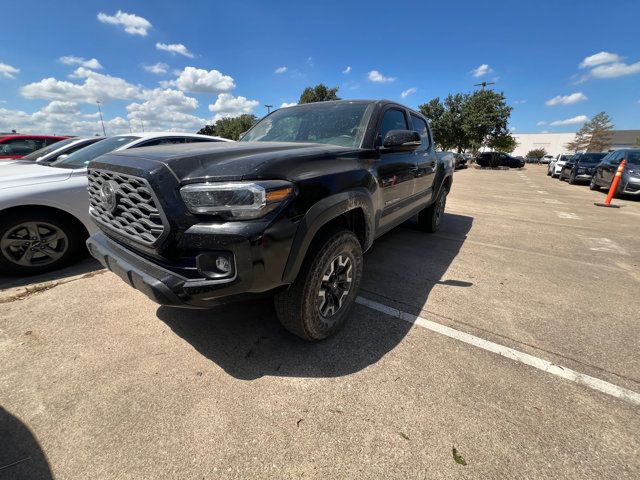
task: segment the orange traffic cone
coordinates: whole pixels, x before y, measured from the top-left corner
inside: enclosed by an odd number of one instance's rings
[[[617,170],[613,180],[611,184],[610,189],[604,203],[594,203],[594,205],[598,206],[616,208],[620,208],[620,205],[611,205],[611,202],[617,190],[619,184],[626,164],[626,160],[622,160]]]

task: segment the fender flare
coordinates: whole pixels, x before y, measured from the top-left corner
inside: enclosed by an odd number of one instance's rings
[[[293,283],[298,274],[312,241],[319,230],[330,221],[350,211],[357,209],[362,209],[365,217],[365,238],[363,251],[367,250],[373,242],[375,226],[375,218],[372,197],[367,189],[358,189],[332,195],[319,201],[311,207],[300,221],[294,237],[289,255],[282,278],[284,283]]]

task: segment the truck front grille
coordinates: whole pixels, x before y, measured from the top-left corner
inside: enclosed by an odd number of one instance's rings
[[[167,229],[166,221],[151,187],[145,179],[138,177],[103,170],[91,169],[88,173],[88,188],[90,204],[89,213],[97,224],[118,234],[148,246],[154,246],[159,242]]]

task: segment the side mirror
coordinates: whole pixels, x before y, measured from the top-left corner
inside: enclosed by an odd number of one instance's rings
[[[416,149],[421,146],[421,138],[418,132],[407,130],[389,130],[384,137],[383,146],[384,148],[395,151],[411,151]]]
[[[70,154],[61,154],[63,155],[59,155],[56,159],[56,161],[58,161],[66,159],[69,155]]]

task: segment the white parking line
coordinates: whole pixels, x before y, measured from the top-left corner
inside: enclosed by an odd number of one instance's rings
[[[542,194],[546,194],[544,195],[548,194],[548,191],[544,191],[538,190],[537,193]]]
[[[634,405],[640,406],[640,394],[633,391],[585,374],[580,373],[559,365],[554,364],[546,360],[475,336],[432,321],[419,316],[413,315],[362,297],[357,297],[356,302],[364,306],[407,322],[491,352],[516,361],[540,370],[615,397]]]
[[[557,211],[555,212],[559,218],[566,219],[581,220],[581,219],[576,213]]]
[[[611,240],[607,238],[602,238],[586,237],[580,236],[585,244],[593,251],[610,252],[624,255],[628,255],[627,251],[623,248]]]
[[[549,198],[545,198],[544,200],[543,198],[543,202],[549,204],[563,204],[565,203],[556,199]]]

